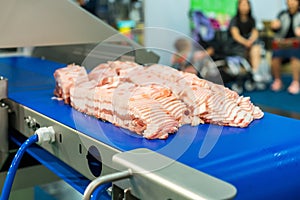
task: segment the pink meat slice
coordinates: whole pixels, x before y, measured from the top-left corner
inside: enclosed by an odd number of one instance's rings
[[[119,86],[114,93],[113,102],[114,113],[118,113],[119,118],[122,118],[121,122],[119,122],[123,124],[118,124],[120,126],[128,126],[127,128],[140,134],[144,137],[148,139],[153,139],[158,138],[163,139],[167,138],[169,133],[174,133],[178,130],[179,122],[164,109],[160,103],[152,98],[147,92],[149,88],[143,88],[131,83],[124,83]],[[128,123],[129,120],[132,123]],[[125,121],[125,124],[122,123]]]
[[[105,85],[93,87],[94,82],[88,82],[78,86],[79,90],[72,90],[72,94],[78,94],[76,98],[80,100],[73,101],[73,107],[80,111],[104,120],[108,121],[117,126],[128,129],[143,136],[148,139],[154,139],[158,138],[163,139],[167,138],[169,134],[176,132],[178,130],[179,122],[173,117],[162,107],[160,103],[153,99],[142,91],[149,91],[146,89],[144,90],[132,83],[120,83],[117,87],[110,85]],[[76,96],[72,95],[72,99]],[[80,95],[81,94],[87,94],[85,95]]]
[[[193,74],[181,72],[167,66],[156,64],[146,67],[133,62],[112,61],[98,65],[88,75],[83,67],[76,65],[68,65],[67,67],[56,70],[54,74],[56,82],[55,95],[64,99],[66,103],[70,103],[74,108],[82,112],[110,122],[116,125],[130,130],[148,139],[166,139],[168,135],[176,132],[181,125],[186,124],[190,124],[194,126],[204,123],[211,123],[226,126],[247,127],[253,120],[262,118],[264,114],[260,109],[251,102],[249,97],[240,96],[235,92],[225,87],[200,78]]]
[[[88,98],[91,92],[89,91],[93,91],[97,84],[97,82],[93,80],[91,81],[89,81],[78,84],[75,84],[70,90],[70,105],[79,111],[88,114],[92,114],[89,109],[88,104]]]
[[[154,84],[150,84],[150,85],[139,87],[135,90],[135,93],[143,96],[148,95],[146,96],[160,103],[162,107],[165,111],[166,112],[173,117],[179,122],[180,126],[185,124],[189,124],[191,120],[190,117],[190,111],[186,105],[181,100],[176,98],[176,97],[170,89],[163,86]]]
[[[112,81],[113,77],[117,77],[117,75],[115,71],[111,68],[109,64],[105,63],[104,63],[95,67],[88,75],[89,80],[93,80],[97,82],[97,85],[102,85],[110,83],[114,82]]]
[[[54,91],[54,94],[58,97],[63,99],[65,103],[69,104],[70,102],[70,88],[74,86],[76,84],[80,84],[88,81],[88,76],[86,71],[85,68],[74,64],[70,64],[63,68],[58,69],[54,72],[54,76],[56,83],[56,87]]]
[[[236,92],[232,91],[225,87],[199,78],[192,74],[180,72],[173,69],[168,69],[169,67],[156,64],[136,72],[128,77],[131,81],[137,84],[153,84],[153,82],[158,83],[167,87],[174,93],[176,97],[184,102],[191,111],[191,125],[197,125],[200,123],[212,123],[222,125],[226,125],[242,127],[246,127],[254,118],[258,119],[263,116],[263,112],[258,108],[248,103],[244,99],[243,103],[238,104],[237,102],[240,97]],[[224,111],[223,103],[229,110]]]

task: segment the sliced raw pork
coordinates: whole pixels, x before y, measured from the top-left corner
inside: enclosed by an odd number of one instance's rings
[[[148,139],[163,139],[167,138],[169,134],[175,133],[181,125],[188,124],[194,126],[204,123],[211,123],[226,126],[247,127],[253,120],[262,118],[264,114],[260,109],[251,102],[249,97],[240,96],[235,92],[225,87],[200,78],[193,74],[181,72],[167,66],[155,64],[147,67],[131,62],[114,61],[100,64],[91,71],[88,75],[83,67],[76,65],[68,65],[67,67],[56,70],[54,74],[56,84],[55,95],[63,99],[77,110],[96,117],[110,122],[120,127],[128,129]]]

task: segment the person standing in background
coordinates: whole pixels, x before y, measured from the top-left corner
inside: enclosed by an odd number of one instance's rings
[[[252,15],[251,6],[249,0],[238,0],[237,12],[236,16],[234,16],[230,22],[229,29],[229,36],[234,40],[230,42],[228,51],[230,55],[235,56],[240,56],[248,59],[252,67],[253,74],[257,73],[260,63],[260,54],[261,50],[260,45],[256,43],[258,39],[259,35],[258,31],[256,28],[256,24],[255,20]]]
[[[271,88],[273,91],[277,91],[281,90],[283,85],[281,78],[280,70],[283,59],[289,59],[292,70],[292,76],[293,80],[288,88],[288,92],[292,94],[298,94],[300,90],[299,81],[300,54],[300,48],[290,48],[288,49],[279,49],[273,50],[272,63],[272,70],[274,78],[274,82],[272,83]],[[290,38],[300,37],[300,17],[299,6],[300,0],[286,0],[287,5],[289,9],[280,12],[277,19],[271,22],[271,27],[276,33],[275,38],[285,39]]]

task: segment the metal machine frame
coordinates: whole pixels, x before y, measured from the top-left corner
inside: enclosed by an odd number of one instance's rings
[[[1,169],[7,158],[9,153],[8,152],[8,108],[7,106],[2,100],[7,98],[7,82],[8,84],[7,79],[3,78],[5,77],[0,76],[0,119],[0,169]]]
[[[132,195],[138,198],[144,198],[150,195],[164,199],[200,199],[213,198],[232,199],[236,194],[236,190],[234,186],[218,179],[179,163],[159,154],[146,149],[139,149],[127,152],[122,152],[90,137],[76,130],[72,129],[45,116],[31,109],[14,102],[8,99],[4,101],[6,102],[12,110],[10,117],[10,126],[14,128],[27,137],[30,137],[38,127],[53,126],[56,133],[56,142],[53,144],[43,144],[41,147],[72,167],[91,181],[97,177],[91,170],[88,159],[89,149],[83,144],[83,140],[89,144],[89,147],[94,147],[101,153],[101,165],[102,169],[100,177],[113,174],[124,169],[131,169],[133,172],[133,176],[125,182],[115,182],[115,185],[127,192],[129,188]],[[172,163],[161,169],[157,168],[157,164],[163,164],[165,163]],[[145,157],[149,162],[145,162]],[[137,153],[141,155],[136,157]],[[201,190],[198,189],[201,185]]]
[[[116,182],[116,186],[128,194],[129,188],[132,195],[138,198],[147,198],[156,191],[154,197],[164,199],[194,199],[213,198],[232,199],[236,194],[236,189],[232,185],[184,165],[174,161],[163,169],[151,171],[147,173],[141,173],[139,169],[148,170],[152,162],[142,163],[143,158],[132,158],[130,153],[123,152],[56,121],[21,104],[7,98],[7,80],[0,79],[0,99],[5,105],[0,108],[2,130],[0,130],[0,150],[1,154],[0,161],[6,160],[2,155],[6,154],[8,149],[7,123],[7,107],[11,110],[9,117],[9,126],[25,136],[30,137],[38,127],[53,126],[56,133],[56,142],[52,144],[41,144],[42,148],[73,168],[88,179],[93,180],[97,177],[109,175],[125,168],[133,170],[133,175],[126,182]],[[95,58],[94,62],[99,63],[99,56],[105,54],[104,61],[108,58],[132,59],[136,62],[144,64],[157,63],[159,57],[153,53],[146,50],[136,43],[121,35],[111,27],[80,8],[70,1],[52,0],[44,1],[32,6],[27,6],[37,2],[33,0],[28,1],[8,1],[0,3],[0,21],[7,19],[7,8],[14,8],[15,13],[10,13],[10,25],[6,29],[5,34],[0,37],[0,48],[21,47],[34,47],[32,56],[48,59],[64,63],[74,62],[83,63],[87,55]],[[105,43],[101,46],[104,50],[90,52],[96,47],[96,45],[115,35],[122,38],[128,45],[120,45],[112,43]],[[170,162],[169,158],[156,153],[151,153],[149,159],[156,160],[160,162]],[[89,163],[97,161],[102,170],[94,172]],[[100,152],[101,158],[95,156],[92,148],[96,148]],[[133,152],[144,153],[150,150],[140,149]],[[22,16],[26,16],[22,23],[18,19]],[[183,175],[187,179],[180,179]],[[55,23],[58,19],[61,23]],[[83,145],[83,141],[89,144]],[[202,186],[200,190],[198,184]]]

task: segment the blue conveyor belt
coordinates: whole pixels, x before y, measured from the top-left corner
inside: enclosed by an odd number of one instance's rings
[[[17,102],[85,134],[122,151],[132,150],[136,148],[148,148],[168,156],[196,169],[217,177],[234,185],[238,189],[237,199],[300,199],[300,181],[298,177],[300,173],[300,121],[272,114],[266,112],[263,119],[252,122],[248,128],[242,128],[224,127],[206,124],[193,127],[185,125],[176,134],[171,136],[166,140],[148,140],[130,132],[78,112],[62,102],[51,99],[55,85],[53,74],[55,69],[65,66],[64,64],[28,57],[11,57],[9,58],[0,58],[0,75],[4,76],[9,79],[9,98]],[[207,155],[201,153],[213,146]]]

